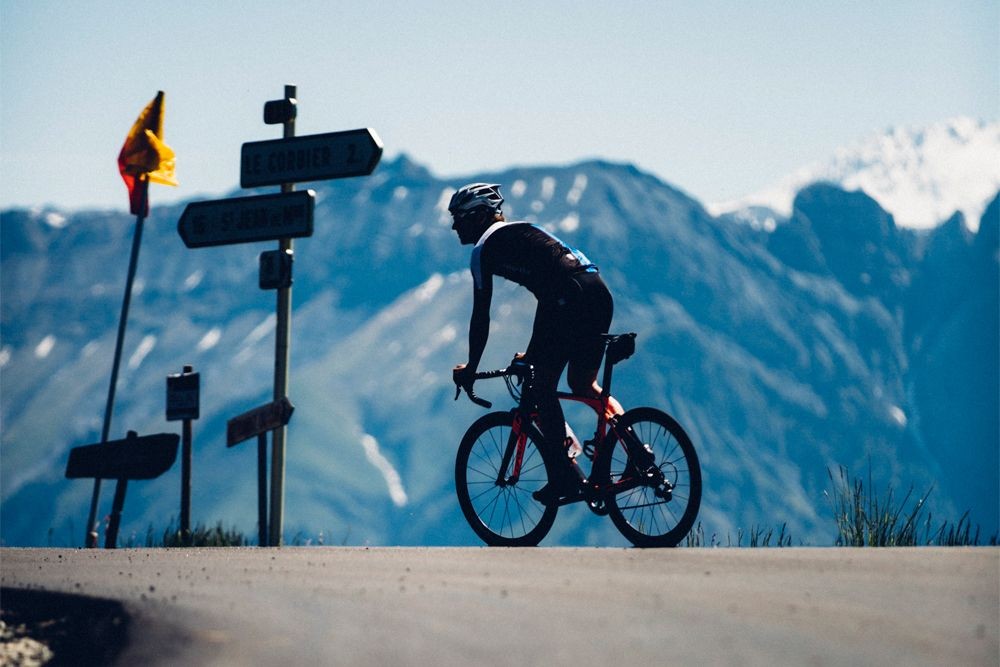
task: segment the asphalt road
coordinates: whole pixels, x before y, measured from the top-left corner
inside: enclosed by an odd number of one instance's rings
[[[832,549],[446,549],[308,547],[272,549],[257,548],[120,550],[0,549],[0,583],[6,588],[58,591],[121,600],[131,619],[120,664],[449,665],[581,665],[613,663],[691,665],[999,665],[1000,548]]]

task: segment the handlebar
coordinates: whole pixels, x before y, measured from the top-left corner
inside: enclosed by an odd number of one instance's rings
[[[464,389],[468,395],[469,399],[474,403],[488,409],[492,408],[492,402],[478,397],[471,386],[466,387],[460,385],[456,385],[456,391],[455,400],[457,401],[461,393]]]
[[[525,377],[530,371],[530,367],[522,363],[513,363],[506,368],[481,372],[476,372],[473,376],[473,380],[491,379],[499,377],[504,377],[517,376],[519,379]],[[492,402],[479,397],[475,392],[472,383],[466,384],[461,384],[453,374],[456,385],[456,390],[455,399],[456,401],[464,390],[472,402],[487,409],[492,408]]]

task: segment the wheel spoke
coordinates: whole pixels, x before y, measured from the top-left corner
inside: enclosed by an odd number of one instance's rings
[[[535,545],[542,539],[552,525],[557,509],[542,506],[529,495],[532,491],[544,485],[548,478],[544,461],[534,441],[528,436],[525,441],[521,465],[514,483],[510,482],[515,474],[516,452],[512,452],[508,469],[501,470],[504,454],[511,442],[512,430],[509,414],[498,414],[483,422],[482,430],[473,436],[467,435],[459,452],[457,474],[459,502],[470,524],[483,540],[489,545]]]
[[[648,408],[639,408],[628,413],[618,425],[619,437],[612,451],[606,453],[612,485],[620,490],[609,502],[609,514],[616,525],[626,537],[639,546],[672,546],[678,543],[690,529],[699,508],[701,493],[701,478],[696,455],[690,441],[673,419],[659,411]],[[628,452],[636,446],[648,447],[653,453],[654,463],[659,469],[659,474],[651,478],[635,470],[635,463],[630,463]],[[628,431],[635,435],[627,436]]]

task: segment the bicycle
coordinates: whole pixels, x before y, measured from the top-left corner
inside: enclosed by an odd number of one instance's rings
[[[613,367],[634,354],[636,333],[602,336],[605,352],[602,394],[595,398],[558,391],[559,400],[584,403],[597,414],[594,438],[583,443],[581,454],[572,459],[566,452],[550,452],[544,446],[532,397],[533,366],[515,358],[508,368],[475,373],[475,380],[503,377],[517,406],[507,411],[491,412],[476,420],[465,434],[457,451],[455,477],[459,504],[471,528],[489,546],[535,546],[549,533],[559,507],[582,501],[598,516],[608,516],[622,535],[637,547],[675,547],[690,531],[700,506],[702,486],[700,465],[692,442],[678,422],[665,412],[649,407],[632,408],[620,415],[607,414]],[[556,477],[559,465],[570,465],[580,480],[578,492],[547,505],[535,500],[531,494]],[[463,390],[473,402],[490,410],[492,403],[477,396],[472,386],[456,385],[456,401]],[[582,458],[591,460],[590,475],[585,476],[577,461]]]

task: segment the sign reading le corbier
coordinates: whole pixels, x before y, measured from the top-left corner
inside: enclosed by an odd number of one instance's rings
[[[354,130],[244,143],[241,152],[241,187],[248,188],[287,183],[306,182],[369,175],[379,162],[383,147],[380,139],[370,127]]]

